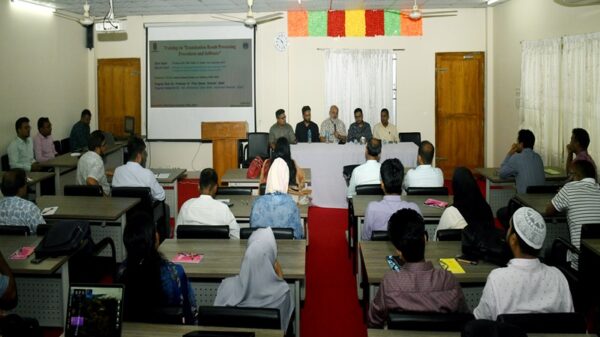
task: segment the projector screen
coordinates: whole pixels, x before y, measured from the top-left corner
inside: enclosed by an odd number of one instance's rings
[[[255,131],[254,73],[254,30],[240,24],[216,23],[203,25],[193,24],[146,24],[147,51],[146,66],[147,91],[146,110],[146,130],[148,140],[178,140],[182,141],[197,140],[201,138],[201,123],[207,121],[248,121],[249,132]]]

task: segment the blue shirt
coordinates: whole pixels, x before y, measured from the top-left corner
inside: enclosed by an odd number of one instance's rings
[[[274,193],[265,195],[257,198],[253,203],[250,216],[250,225],[252,228],[259,227],[292,228],[294,232],[294,239],[303,239],[303,229],[301,224],[299,211],[297,206],[291,196],[278,192]]]
[[[530,148],[525,148],[519,153],[515,153],[512,155],[507,155],[500,167],[499,174],[500,178],[505,179],[512,177],[514,177],[516,182],[517,193],[526,193],[527,187],[537,185],[545,185],[545,179],[544,166],[540,156]]]
[[[347,138],[348,142],[351,142],[355,140],[359,142],[361,137],[365,137],[365,140],[368,141],[372,138],[372,134],[370,124],[366,122],[363,122],[363,126],[361,127],[355,122],[350,125],[348,132]]]
[[[421,211],[418,205],[412,202],[402,201],[400,195],[385,195],[381,201],[373,201],[369,203],[365,212],[364,225],[361,236],[362,240],[370,240],[373,231],[387,231],[389,218],[397,211],[401,209],[412,209],[421,215]]]
[[[42,217],[40,209],[32,202],[16,196],[6,197],[0,199],[0,226],[12,225],[13,226],[28,226],[31,234],[35,234],[39,224],[44,224],[46,223],[43,217]]]

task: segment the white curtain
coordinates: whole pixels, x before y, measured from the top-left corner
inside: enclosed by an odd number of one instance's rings
[[[561,38],[533,41],[523,41],[521,47],[521,99],[519,112],[521,124],[521,128],[532,130],[536,137],[535,150],[541,155],[545,165],[562,166],[563,160],[562,149],[565,145],[562,133],[558,132],[562,126],[560,111]]]
[[[393,63],[393,50],[349,50],[331,49],[325,51],[326,65],[326,104],[325,111],[329,111],[330,105],[337,105],[339,109],[339,118],[345,123],[347,128],[354,121],[353,110],[360,107],[363,111],[363,117],[372,127],[380,121],[380,110],[385,107],[390,111],[390,120],[395,122],[395,113],[392,108],[392,97]]]
[[[588,150],[596,162],[600,159],[600,149],[598,145],[600,134],[600,33],[593,33],[584,35],[568,36],[563,38],[562,69],[562,99],[561,108],[564,118],[564,129],[562,133],[567,142],[570,138],[571,130],[578,127],[586,129],[590,135],[591,142]]]

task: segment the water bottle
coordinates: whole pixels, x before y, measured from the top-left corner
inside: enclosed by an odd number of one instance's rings
[[[311,129],[308,129],[307,134],[308,139],[308,143],[312,143],[312,134]]]

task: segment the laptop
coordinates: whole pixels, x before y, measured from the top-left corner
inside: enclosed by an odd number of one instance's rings
[[[71,284],[69,291],[68,303],[64,337],[121,337],[124,292],[124,286],[121,284]]]

